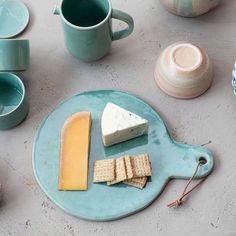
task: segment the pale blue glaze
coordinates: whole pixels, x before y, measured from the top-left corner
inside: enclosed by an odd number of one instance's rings
[[[7,73],[0,73],[0,130],[9,129],[14,127],[23,121],[27,115],[29,109],[28,104],[26,100],[25,93],[25,89],[23,84],[21,80],[16,75]]]
[[[0,71],[4,72],[9,71],[7,72],[19,71],[23,71],[28,69],[29,68],[30,58],[30,53],[29,40],[22,40],[10,39],[12,40],[6,39],[0,39]]]
[[[178,8],[180,13],[180,15],[185,16],[193,16],[198,15],[194,12],[193,8],[193,4],[192,1],[186,0],[180,0],[178,4],[179,4]]]
[[[124,38],[128,36],[132,33],[134,25],[133,18],[126,13],[121,11],[112,9],[110,0],[92,0],[88,1],[84,0],[62,0],[60,6],[56,6],[54,10],[54,14],[61,16],[62,24],[65,40],[66,46],[69,52],[75,57],[81,60],[86,61],[92,61],[97,60],[101,58],[107,54],[111,46],[112,41]],[[127,28],[117,32],[112,32],[112,18],[114,18],[126,22],[129,26]]]
[[[201,167],[197,175],[199,178],[207,175],[213,170],[213,157],[209,150],[203,147],[176,143],[170,136],[164,123],[156,111],[151,108],[147,103],[127,93],[115,91],[95,91],[93,92],[86,92],[72,97],[67,100],[54,109],[46,118],[38,129],[35,139],[33,153],[33,165],[34,173],[39,184],[48,197],[61,208],[72,215],[85,219],[99,221],[104,221],[117,219],[131,214],[141,210],[147,206],[158,197],[170,178],[189,178],[193,173],[200,157],[204,157],[207,161],[205,165]],[[91,148],[89,159],[89,168],[88,191],[58,191],[57,187],[58,183],[59,162],[60,154],[60,134],[62,126],[67,118],[71,115],[80,111],[90,111],[92,115]],[[145,188],[141,190],[122,184],[109,187],[104,184],[93,184],[92,180],[93,174],[93,166],[94,160],[110,158],[115,158],[125,154],[141,154],[143,153],[149,153],[152,162],[153,174]],[[103,147],[100,123],[103,110],[105,106],[108,102],[112,102],[124,108],[141,116],[149,121],[150,127],[148,135],[125,142],[106,148]]]
[[[29,13],[27,8],[21,1],[17,0],[0,0],[0,38],[10,38],[15,36],[19,34],[27,27],[29,20]]]

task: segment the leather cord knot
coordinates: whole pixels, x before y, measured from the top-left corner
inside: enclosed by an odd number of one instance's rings
[[[200,185],[206,180],[206,177],[200,181],[194,186],[189,190],[187,191],[188,188],[190,184],[196,176],[199,168],[199,167],[207,162],[200,160],[199,160],[195,171],[194,172],[192,176],[189,180],[184,190],[179,198],[167,205],[167,207],[177,207],[181,206],[183,202],[183,198],[189,194]]]
[[[180,206],[182,203],[182,199],[177,199],[176,201],[176,205]]]

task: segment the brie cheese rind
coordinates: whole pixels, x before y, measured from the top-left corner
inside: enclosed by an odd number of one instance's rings
[[[141,136],[148,133],[148,121],[145,119],[112,103],[108,103],[105,108],[103,112],[101,122],[102,134],[104,146],[109,146]]]

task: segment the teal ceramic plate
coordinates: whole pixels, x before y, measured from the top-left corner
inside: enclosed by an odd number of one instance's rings
[[[0,0],[0,38],[10,38],[15,36],[19,34],[27,27],[29,20],[29,13],[27,8],[21,1],[17,0]]]
[[[165,125],[159,115],[148,104],[136,97],[126,93],[117,91],[94,91],[79,94],[68,99],[53,110],[42,123],[37,132],[34,145],[33,156],[33,165],[34,173],[39,184],[43,190],[52,201],[65,211],[75,216],[85,219],[99,221],[104,221],[117,219],[131,214],[141,210],[154,201],[161,192],[170,178],[189,178],[193,173],[196,168],[198,160],[202,157],[208,162],[200,167],[197,177],[203,177],[210,173],[213,167],[213,159],[211,154],[208,149],[202,147],[176,143],[169,135]],[[92,124],[88,182],[89,186],[88,191],[58,191],[57,187],[58,183],[58,179],[60,148],[60,132],[63,124],[68,117],[74,113],[87,110],[91,112],[92,116]],[[101,159],[105,159],[109,157],[115,158],[125,154],[140,154],[142,153],[149,153],[152,162],[153,174],[145,188],[141,190],[122,184],[110,187],[105,184],[92,184],[94,160]],[[150,127],[148,135],[125,142],[106,148],[102,145],[101,129],[100,124],[102,112],[105,106],[108,102],[112,102],[124,108],[141,116],[149,121]]]

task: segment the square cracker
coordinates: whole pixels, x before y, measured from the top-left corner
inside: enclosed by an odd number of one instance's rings
[[[131,158],[131,161],[133,173],[134,177],[140,177],[151,176],[152,174],[151,164],[149,158],[148,154],[140,154],[142,155],[135,156]]]
[[[133,171],[132,167],[131,160],[130,156],[126,156],[124,157],[126,170],[127,179],[130,179],[134,177]]]
[[[113,181],[115,178],[115,160],[111,159],[107,159],[105,160],[98,160],[94,162],[94,173],[93,182],[95,183],[102,182]]]
[[[112,181],[108,181],[107,183],[108,185],[112,185],[117,183],[122,182],[122,181],[127,179],[125,163],[125,159],[126,158],[122,157],[115,160],[116,165],[115,170],[115,179]]]
[[[136,177],[138,178],[129,179],[122,182],[124,183],[131,186],[142,189],[145,187],[147,181],[147,177]]]

